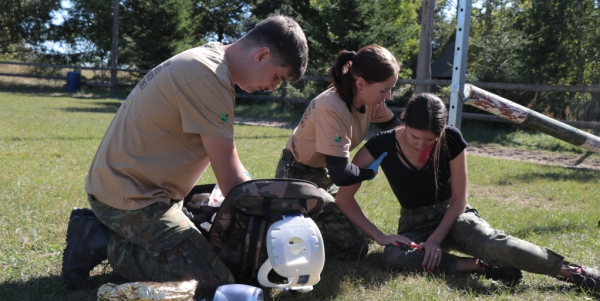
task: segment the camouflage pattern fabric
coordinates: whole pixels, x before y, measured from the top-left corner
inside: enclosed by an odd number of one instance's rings
[[[276,170],[275,178],[282,178],[286,176],[290,178],[307,180],[314,183],[325,192],[325,204],[322,212],[314,219],[321,232],[325,246],[325,252],[327,257],[338,257],[353,260],[366,257],[368,250],[368,241],[362,232],[351,223],[339,209],[335,205],[335,196],[339,188],[331,180],[326,168],[313,168],[300,163],[296,162],[289,150],[284,149]]]
[[[323,189],[334,197],[335,197],[338,191],[339,187],[331,181],[327,168],[313,168],[296,161],[290,151],[284,148],[282,152],[282,156],[277,166],[275,178],[282,178],[303,179],[315,183],[318,187]],[[289,169],[286,171],[286,166]]]
[[[195,297],[211,297],[219,285],[236,283],[230,271],[216,255],[206,239],[188,218],[182,212],[182,201],[169,204],[159,202],[138,210],[121,210],[113,208],[89,196],[88,200],[92,209],[100,221],[117,233],[111,238],[108,247],[108,256],[109,262],[115,272],[129,281],[155,281],[160,282],[190,280],[194,279],[199,281]]]
[[[254,280],[259,268],[268,259],[267,248],[263,248],[266,231],[272,223],[283,219],[283,215],[302,214],[309,217],[318,215],[323,209],[323,191],[318,189],[314,184],[307,181],[275,179],[276,180],[252,180],[236,186],[227,196],[221,206],[209,233],[209,241],[216,253],[230,269],[238,282],[255,285]],[[256,241],[256,246],[251,245]]]
[[[324,241],[326,257],[337,257],[341,259],[354,260],[364,258],[368,252],[368,241],[362,232],[349,221],[340,209],[335,205],[334,198],[330,195],[325,200],[325,205],[323,210],[319,216],[314,220],[320,230]]]
[[[523,240],[507,235],[501,231],[493,228],[480,216],[477,210],[467,206],[466,211],[457,218],[441,246],[443,251],[440,265],[434,273],[456,273],[456,263],[460,257],[447,253],[453,250],[482,260],[486,263],[499,266],[507,266],[533,273],[542,274],[554,277],[558,274],[564,260],[564,257],[548,249],[534,245]],[[434,231],[440,223],[446,211],[448,203],[440,205],[434,205],[411,210],[403,209],[399,222],[398,234],[405,236],[417,243],[425,242]],[[386,246],[381,261],[384,266],[402,270],[419,271],[423,270],[421,266],[425,252],[414,249],[402,244],[401,247]]]

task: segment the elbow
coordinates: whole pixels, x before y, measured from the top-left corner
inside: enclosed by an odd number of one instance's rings
[[[450,206],[454,208],[458,211],[464,212],[465,211],[467,206],[467,202],[466,198],[460,198],[456,199],[453,199]]]
[[[344,186],[343,184],[345,180],[346,177],[342,176],[344,175],[339,175],[335,173],[331,173],[330,176],[331,181],[336,185],[339,186]]]

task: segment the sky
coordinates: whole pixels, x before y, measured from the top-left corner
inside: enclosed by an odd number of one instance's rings
[[[62,9],[52,13],[53,16],[52,23],[56,25],[62,24],[67,16],[67,11],[65,10],[73,6],[69,0],[62,0],[61,5]],[[44,44],[44,46],[52,50],[57,51],[61,53],[64,53],[68,51],[67,47],[61,43],[46,41]]]

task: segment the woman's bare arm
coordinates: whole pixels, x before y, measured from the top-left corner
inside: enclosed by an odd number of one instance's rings
[[[352,223],[368,236],[375,240],[379,245],[394,245],[399,246],[399,243],[402,243],[413,246],[417,246],[412,241],[403,236],[394,234],[392,235],[387,235],[380,231],[365,215],[355,198],[356,193],[360,187],[361,183],[359,183],[349,186],[343,186],[339,188],[335,201],[336,205]],[[358,151],[353,160],[353,164],[363,168],[369,165],[374,159],[365,147],[363,147]]]
[[[463,150],[459,155],[450,162],[450,172],[452,193],[451,202],[442,220],[434,232],[429,236],[428,240],[420,245],[426,252],[422,265],[428,270],[432,270],[438,267],[441,261],[441,255],[437,256],[441,250],[440,245],[449,232],[453,224],[460,214],[464,213],[467,203],[467,177],[466,150]]]

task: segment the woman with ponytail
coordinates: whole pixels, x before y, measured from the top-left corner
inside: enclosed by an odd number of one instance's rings
[[[508,235],[492,227],[479,215],[478,211],[467,204],[467,184],[466,143],[458,129],[447,125],[447,112],[444,104],[436,95],[423,93],[415,96],[408,103],[402,117],[403,125],[374,136],[356,154],[352,162],[360,167],[366,166],[383,153],[388,153],[381,163],[382,169],[401,207],[398,234],[384,234],[365,216],[354,197],[361,183],[340,188],[335,201],[337,206],[353,224],[378,243],[385,247],[382,257],[384,267],[410,271],[425,271],[437,273],[473,272],[491,279],[500,280],[510,285],[517,285],[522,278],[522,270],[534,273],[547,275],[571,282],[595,291],[600,292],[600,271],[564,261],[564,257],[550,250]],[[460,257],[448,252],[456,251],[473,257]]]
[[[365,139],[370,124],[374,123],[381,129],[388,129],[399,125],[400,121],[387,107],[384,101],[391,98],[391,91],[397,80],[400,68],[394,56],[386,48],[376,45],[367,45],[357,52],[341,50],[333,67],[329,68],[330,87],[311,101],[300,122],[287,142],[276,172],[276,178],[298,178],[312,181],[335,196],[338,186],[350,185],[374,178],[378,168],[358,168],[349,161],[350,152]]]
[[[291,178],[308,180],[313,182],[333,196],[337,193],[339,186],[351,185],[374,178],[378,170],[378,161],[361,169],[350,162],[350,152],[360,144],[366,137],[370,124],[373,123],[383,130],[392,128],[402,123],[387,107],[384,101],[391,98],[391,91],[397,80],[400,67],[390,51],[378,45],[367,45],[356,52],[344,50],[340,52],[333,67],[329,68],[330,82],[329,88],[311,101],[298,125],[287,142],[276,170],[276,178]],[[368,245],[363,235],[339,211],[331,201],[326,206],[317,223],[324,237],[327,255],[335,254],[353,258],[365,256]]]

